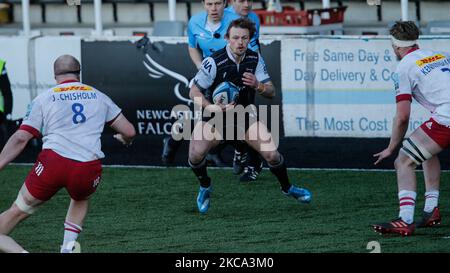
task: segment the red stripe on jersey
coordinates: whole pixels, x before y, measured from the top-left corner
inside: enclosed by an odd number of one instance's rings
[[[404,206],[411,205],[412,206],[416,204],[413,202],[403,202],[399,204],[401,205],[399,206]]]
[[[28,125],[20,125],[19,130],[23,130],[26,131],[31,134],[36,138],[41,138],[41,134],[40,134],[39,130],[35,129],[35,128]]]
[[[420,47],[416,46],[407,51],[406,55],[419,49],[419,48]]]
[[[76,225],[69,222],[65,222],[65,225],[67,225],[74,229],[82,231],[81,230],[81,228],[77,226]]]
[[[77,80],[68,80],[64,81],[58,84],[72,83],[77,82],[80,82]]]
[[[65,228],[66,231],[70,231],[78,234],[79,233],[82,231],[74,229],[69,228]]]
[[[415,202],[415,199],[411,197],[404,197],[400,198],[400,201],[409,200],[411,200]]]
[[[412,101],[412,95],[410,94],[401,94],[397,96],[396,97],[396,101],[397,103],[401,101],[406,100]]]

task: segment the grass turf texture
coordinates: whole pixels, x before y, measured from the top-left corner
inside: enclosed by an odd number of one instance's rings
[[[397,190],[394,172],[312,171],[289,171],[292,182],[313,191],[313,201],[307,206],[281,194],[278,183],[268,170],[264,170],[257,182],[249,183],[238,182],[238,176],[234,176],[231,170],[208,170],[213,182],[213,192],[210,209],[206,215],[198,215],[195,201],[199,185],[189,169],[138,169],[105,167],[101,184],[91,200],[90,210],[79,239],[83,252],[242,252],[246,253],[277,252],[297,253],[304,252],[370,252],[366,249],[368,242],[375,240],[380,243],[382,252],[450,252],[450,194],[449,173],[443,173],[442,179],[440,204],[443,223],[438,228],[418,229],[413,237],[384,237],[373,232],[368,225],[373,222],[386,221],[396,217],[398,212]],[[63,236],[63,223],[69,202],[68,194],[63,189],[33,215],[18,226],[11,235],[30,252],[58,252]],[[30,168],[25,166],[10,166],[0,173],[0,210],[6,210],[14,200],[20,187]],[[423,175],[418,173],[418,199],[416,209],[416,221],[420,218],[423,207]]]

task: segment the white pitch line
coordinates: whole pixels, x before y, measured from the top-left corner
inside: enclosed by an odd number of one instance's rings
[[[292,168],[288,168],[288,170],[301,171],[344,171],[365,172],[395,172],[395,169],[367,169],[345,168],[298,168],[294,167]],[[190,167],[182,166],[172,166],[168,167],[164,166],[139,165],[103,165],[103,167],[108,168],[125,168],[148,169],[190,169]],[[33,166],[33,163],[12,163],[9,165],[22,166]],[[232,170],[232,167],[208,167],[208,169]],[[441,170],[445,173],[450,172],[450,170]],[[422,172],[422,170],[416,170],[416,172]],[[267,170],[269,168],[262,168]]]

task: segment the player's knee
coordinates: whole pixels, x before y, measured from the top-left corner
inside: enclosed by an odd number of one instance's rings
[[[280,163],[280,154],[276,151],[271,151],[267,152],[264,152],[262,155],[264,159],[269,163],[267,164],[274,165],[278,165],[276,164]]]
[[[32,205],[30,200],[27,199],[22,193],[20,191],[12,207],[13,208],[15,213],[17,209],[18,210],[22,213],[28,216],[29,215],[33,214],[37,209],[37,207]]]
[[[194,164],[197,164],[201,162],[205,156],[199,153],[194,151],[190,151],[189,154],[189,161]]]
[[[396,170],[400,169],[402,165],[402,160],[399,155],[395,160],[394,162],[394,166]]]
[[[395,160],[394,162],[394,166],[396,170],[407,168],[414,168],[417,166],[409,157],[400,154]]]
[[[409,138],[405,140],[404,139],[402,149],[401,147],[400,152],[395,164],[399,167],[406,166],[416,166],[420,165],[425,161],[434,156],[418,143],[413,141],[413,140]]]

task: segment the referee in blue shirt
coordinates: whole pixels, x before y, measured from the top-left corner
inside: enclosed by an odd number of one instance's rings
[[[199,13],[192,17],[189,21],[187,30],[189,47],[189,54],[194,64],[199,69],[203,59],[209,56],[216,51],[223,48],[227,43],[225,39],[226,30],[231,22],[232,21],[241,17],[237,14],[225,9],[226,4],[226,0],[202,0],[205,10],[205,11]]]

